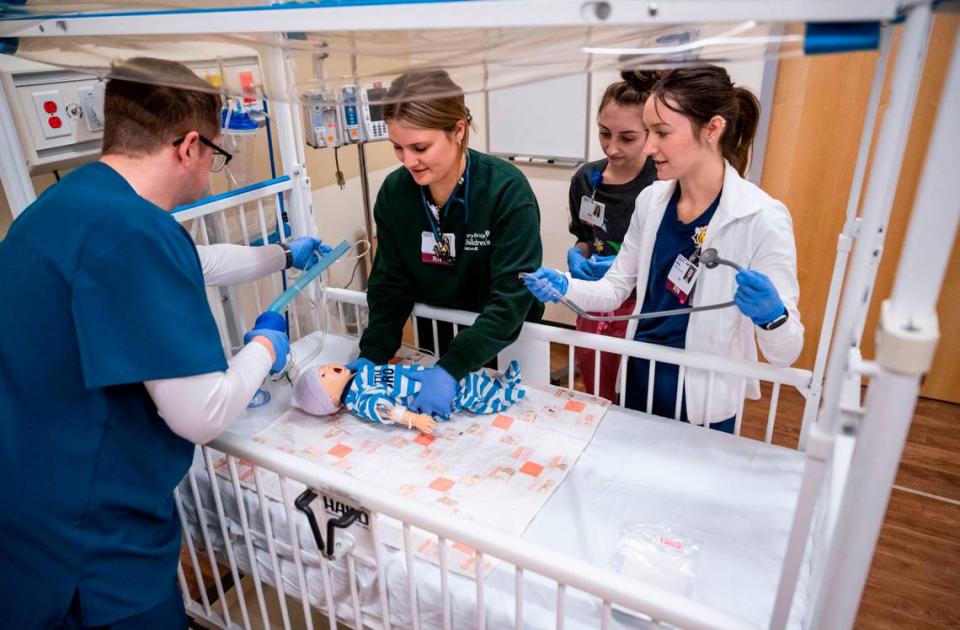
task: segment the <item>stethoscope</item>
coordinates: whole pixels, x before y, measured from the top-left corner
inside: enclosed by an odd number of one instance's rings
[[[450,247],[442,232],[442,223],[446,218],[453,204],[458,201],[463,207],[465,214],[464,225],[469,221],[469,187],[470,155],[467,151],[464,173],[459,179],[450,197],[441,210],[427,199],[426,190],[428,186],[420,186],[419,190],[422,203],[435,239],[434,253],[440,259],[446,261],[450,260]],[[456,195],[463,188],[463,196]]]
[[[561,294],[547,281],[538,279],[537,282],[541,287],[548,288],[558,301],[584,319],[595,321],[623,321],[644,319],[687,314],[698,312],[726,308],[736,305],[733,300],[721,303],[692,307],[688,307],[627,315],[604,316],[591,314],[585,311],[572,301]],[[734,262],[719,257],[717,250],[709,247],[701,252],[699,258],[707,269],[714,269],[720,265],[724,265],[733,268],[738,272],[742,270],[741,266]],[[521,281],[530,274],[521,271],[519,275]]]

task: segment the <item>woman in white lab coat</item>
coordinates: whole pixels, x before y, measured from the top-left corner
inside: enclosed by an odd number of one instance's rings
[[[638,297],[635,313],[713,304],[735,299],[736,307],[677,316],[631,320],[626,338],[740,359],[757,359],[757,343],[767,361],[778,366],[789,366],[799,356],[804,338],[797,305],[799,290],[796,274],[796,252],[791,218],[785,206],[743,178],[759,115],[757,98],[744,88],[734,86],[725,70],[712,64],[668,70],[658,78],[644,107],[644,124],[649,133],[644,150],[656,164],[659,180],[641,193],[620,253],[606,276],[595,282],[578,280],[552,269],[541,268],[525,282],[541,301],[556,300],[555,290],[588,311],[611,311],[621,304],[635,289]],[[733,433],[743,378],[717,373],[711,381],[707,371],[686,369],[679,419]],[[672,418],[675,414],[678,367],[657,363],[651,413]],[[627,370],[626,407],[646,410],[649,361],[631,358]],[[738,273],[724,265],[708,271],[699,260],[701,251],[713,247],[719,255],[745,268]],[[759,383],[753,378],[746,383],[746,396],[759,397]]]

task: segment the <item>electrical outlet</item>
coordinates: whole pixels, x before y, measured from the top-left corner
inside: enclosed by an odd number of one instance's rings
[[[63,106],[60,92],[56,90],[36,92],[31,94],[35,107],[41,131],[45,139],[50,139],[72,135],[72,124],[69,120]]]

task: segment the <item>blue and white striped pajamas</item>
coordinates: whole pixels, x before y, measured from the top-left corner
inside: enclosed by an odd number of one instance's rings
[[[420,382],[409,377],[410,373],[418,373],[427,368],[419,365],[381,365],[362,367],[356,372],[344,401],[346,408],[354,414],[364,419],[380,423],[391,424],[391,420],[376,409],[379,405],[409,407],[414,397],[421,387]],[[454,401],[454,411],[467,410],[477,414],[485,414],[503,411],[524,396],[519,365],[513,360],[502,375],[493,376],[481,371],[468,373],[458,384],[458,393]]]

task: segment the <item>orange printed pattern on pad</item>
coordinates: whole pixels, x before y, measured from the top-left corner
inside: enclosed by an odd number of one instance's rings
[[[441,492],[445,492],[454,486],[454,481],[448,478],[442,477],[438,477],[429,484],[430,488]]]
[[[520,467],[519,472],[529,475],[535,478],[539,476],[542,472],[544,468],[543,466],[531,461],[527,461]]]
[[[351,453],[353,449],[345,444],[341,443],[338,443],[329,450],[327,453],[335,457],[343,457]]]
[[[425,447],[429,446],[437,439],[433,436],[425,434],[421,434],[412,441]]]

